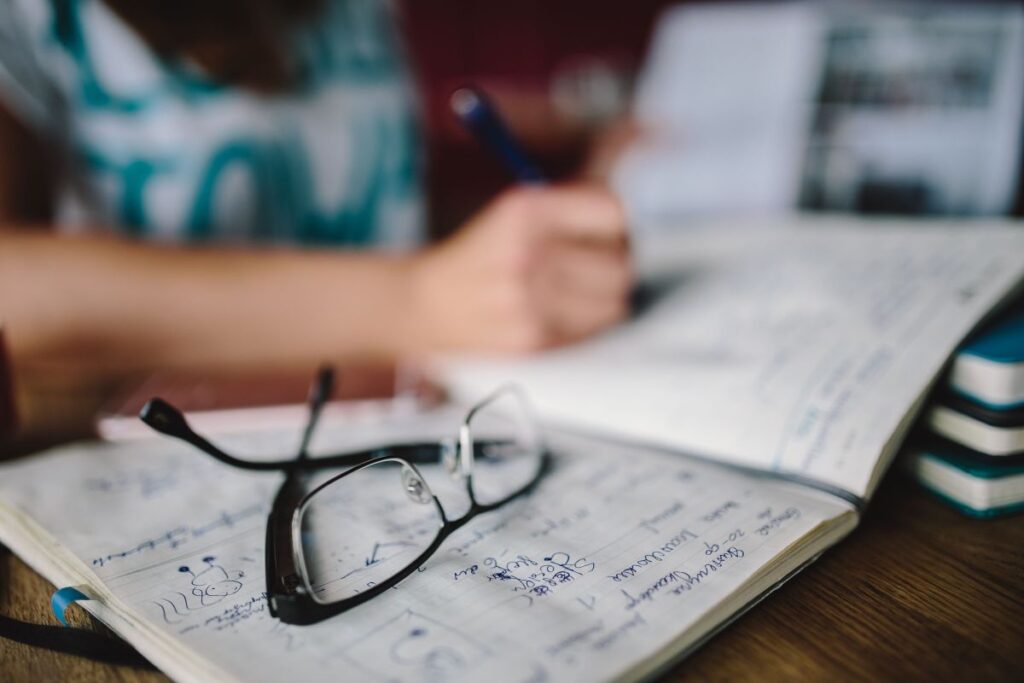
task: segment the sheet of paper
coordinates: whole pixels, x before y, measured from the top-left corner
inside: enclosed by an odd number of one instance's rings
[[[935,224],[809,218],[798,227],[762,226],[745,233],[736,229],[698,231],[705,234],[638,240],[642,269],[671,280],[662,294],[640,318],[596,340],[527,360],[459,359],[441,367],[440,374],[458,395],[510,380],[525,386],[544,418],[563,425],[636,439],[720,460],[809,477],[860,496],[869,496],[907,424],[907,417],[954,348],[978,320],[1024,276],[1024,229],[948,221]]]
[[[724,605],[732,593],[783,560],[802,563],[821,550],[805,545],[830,529],[832,543],[856,522],[851,507],[835,498],[781,481],[750,476],[698,461],[566,437],[556,441],[556,468],[530,498],[478,518],[448,539],[424,570],[359,608],[312,627],[285,626],[268,615],[263,572],[264,523],[278,475],[239,473],[170,440],[75,446],[0,469],[0,538],[31,559],[35,551],[26,531],[37,525],[79,559],[93,586],[102,580],[116,601],[135,614],[135,642],[169,639],[180,646],[177,652],[151,647],[142,649],[179,680],[261,680],[482,681],[611,680],[649,662],[673,640],[672,652],[696,640],[715,606],[715,621],[722,621],[742,605]],[[343,420],[324,426],[313,452],[395,438],[396,432]],[[236,453],[280,453],[295,448],[295,430],[216,439]],[[458,413],[443,411],[405,422],[406,435],[448,433],[458,425]],[[428,469],[424,474],[447,507],[461,505]]]
[[[812,111],[811,105],[821,67],[823,15],[813,5],[800,3],[766,5],[729,3],[722,5],[694,4],[669,8],[659,20],[647,61],[638,83],[633,114],[646,135],[628,150],[614,169],[613,180],[633,223],[654,229],[683,216],[762,213],[793,210],[799,197],[803,151]]]

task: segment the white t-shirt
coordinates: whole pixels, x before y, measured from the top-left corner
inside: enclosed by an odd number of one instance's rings
[[[419,133],[413,94],[387,0],[329,0],[321,16],[291,38],[303,72],[300,89],[283,95],[267,96],[212,83],[187,64],[162,61],[102,0],[1,0],[0,5],[0,98],[15,115],[58,145],[62,159],[58,193],[58,221],[65,226],[105,226],[146,238],[173,241],[218,240],[296,242],[319,244],[409,246],[421,239],[423,219]]]

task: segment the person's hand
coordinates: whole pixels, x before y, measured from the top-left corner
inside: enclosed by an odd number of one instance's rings
[[[619,201],[608,190],[595,184],[555,187],[522,187],[510,190],[489,204],[448,240],[418,256],[413,263],[413,282],[416,317],[426,348],[510,352],[530,351],[585,338],[623,319],[627,314],[632,279],[624,214]]]

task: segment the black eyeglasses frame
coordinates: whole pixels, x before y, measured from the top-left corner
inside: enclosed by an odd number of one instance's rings
[[[332,368],[322,368],[313,383],[309,400],[310,411],[297,457],[288,460],[250,461],[231,456],[194,431],[181,412],[160,398],[150,399],[140,413],[140,418],[156,431],[184,441],[223,463],[240,469],[285,472],[286,476],[275,496],[267,521],[265,560],[268,605],[271,615],[288,624],[309,626],[354,608],[391,589],[422,567],[450,535],[479,515],[492,511],[532,492],[552,467],[553,457],[541,441],[537,473],[523,487],[493,503],[480,503],[473,488],[473,465],[480,449],[493,445],[493,441],[474,442],[467,426],[476,412],[507,392],[514,392],[525,403],[525,398],[517,387],[507,385],[496,390],[476,404],[466,415],[458,441],[410,443],[313,458],[308,457],[308,447],[325,404],[333,392],[334,374]],[[439,499],[430,491],[441,521],[437,534],[431,543],[417,558],[383,582],[373,585],[353,596],[331,603],[318,602],[312,595],[302,565],[300,526],[303,509],[317,492],[366,467],[392,460],[410,468],[426,483],[416,465],[444,463],[454,448],[456,457],[454,466],[461,471],[470,505],[466,513],[457,519],[449,519]],[[347,469],[308,492],[308,475],[313,472],[342,467]]]

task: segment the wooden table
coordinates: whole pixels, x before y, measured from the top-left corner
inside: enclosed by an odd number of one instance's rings
[[[893,472],[883,485],[864,522],[854,534],[671,671],[664,680],[791,680],[994,681],[1024,680],[1024,516],[984,521],[971,520],[934,500],[900,472]],[[166,681],[158,672],[112,667],[29,648],[0,639],[0,678],[6,681],[74,680],[79,681]],[[2,558],[6,586],[0,587],[0,613],[52,624],[47,603],[52,587],[13,557]],[[70,609],[79,625],[89,618],[77,608]]]

